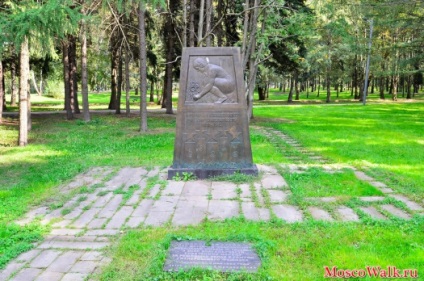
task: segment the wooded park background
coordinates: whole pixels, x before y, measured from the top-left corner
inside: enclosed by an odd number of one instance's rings
[[[302,92],[309,96],[325,95],[329,104],[340,92],[349,91],[352,99],[363,101],[367,55],[370,54],[368,93],[396,101],[399,96],[412,100],[423,85],[424,15],[423,2],[419,0],[333,0],[329,1],[277,0],[148,0],[143,1],[131,0],[25,0],[23,1],[0,1],[0,110],[9,110],[19,107],[19,145],[24,146],[28,141],[27,133],[31,128],[31,110],[30,93],[63,99],[67,119],[71,119],[83,109],[83,120],[90,121],[88,92],[111,91],[108,108],[121,113],[121,97],[125,91],[127,115],[130,107],[130,89],[140,95],[140,131],[147,131],[147,100],[160,104],[169,114],[173,113],[172,93],[174,84],[178,82],[181,53],[184,47],[223,46],[236,46],[241,48],[243,69],[245,76],[247,104],[251,115],[255,90],[260,100],[267,100],[270,84],[287,94],[287,103],[299,99]],[[78,95],[82,95],[82,105],[78,104]]]

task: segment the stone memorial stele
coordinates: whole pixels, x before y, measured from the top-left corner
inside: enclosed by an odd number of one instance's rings
[[[254,175],[258,174],[257,166],[253,164],[249,134],[245,88],[240,60],[240,48],[228,47],[213,47],[197,48],[191,47],[183,49],[182,60],[175,145],[173,164],[168,171],[168,179],[172,179],[176,174],[190,173],[201,179],[224,174],[240,173]]]
[[[189,270],[193,268],[213,269],[223,272],[245,271],[246,272],[257,272],[261,265],[261,261],[258,255],[250,244],[241,242],[211,242],[207,244],[205,241],[172,241],[163,268],[164,271],[172,271]]]

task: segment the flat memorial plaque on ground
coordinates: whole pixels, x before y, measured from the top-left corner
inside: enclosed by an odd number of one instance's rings
[[[223,272],[236,271],[256,272],[261,264],[261,262],[257,254],[250,244],[237,242],[213,242],[207,246],[205,241],[173,241],[172,240],[164,267],[164,271],[171,271],[188,270],[192,268],[202,268],[216,270]]]

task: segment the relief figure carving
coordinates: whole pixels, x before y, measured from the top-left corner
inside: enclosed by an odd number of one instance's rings
[[[219,98],[214,103],[223,103],[228,100],[228,95],[233,94],[236,89],[236,84],[234,78],[225,70],[221,67],[217,65],[209,63],[206,59],[200,58],[196,58],[193,63],[194,69],[203,74],[205,84],[199,93],[198,93],[193,96],[193,100],[196,101],[203,97],[205,95],[209,93],[214,95]]]

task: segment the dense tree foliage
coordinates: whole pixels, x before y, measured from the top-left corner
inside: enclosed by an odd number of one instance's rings
[[[77,95],[80,88],[83,96],[84,120],[90,120],[88,108],[88,91],[110,90],[111,94],[109,108],[121,114],[120,95],[124,88],[127,96],[126,111],[129,115],[128,93],[131,88],[141,95],[141,131],[147,130],[146,97],[149,88],[151,103],[156,98],[166,109],[166,113],[172,114],[172,84],[178,81],[181,52],[184,47],[223,46],[236,46],[241,48],[243,68],[245,76],[247,101],[251,117],[254,91],[258,91],[260,100],[266,99],[270,84],[279,85],[282,90],[289,88],[288,102],[298,99],[300,91],[315,91],[321,87],[326,90],[326,102],[332,102],[331,88],[338,92],[349,88],[353,99],[364,100],[363,94],[377,89],[381,100],[389,96],[395,101],[400,93],[412,99],[423,83],[424,15],[423,2],[418,0],[339,0],[335,1],[311,0],[178,0],[158,1],[134,0],[130,1],[116,0],[27,0],[0,2],[0,78],[4,81],[0,87],[0,110],[16,103],[17,89],[16,76],[21,79],[20,98],[22,134],[30,128],[30,122],[23,120],[31,107],[26,108],[28,91],[32,90],[40,94],[62,93],[68,120],[79,111]],[[370,52],[369,89],[364,89],[366,60]],[[372,48],[368,49],[371,23],[374,29]],[[11,92],[11,100],[2,103],[5,91]],[[29,57],[28,74],[22,62]],[[22,86],[30,80],[32,89]],[[21,53],[28,49],[28,56]]]

